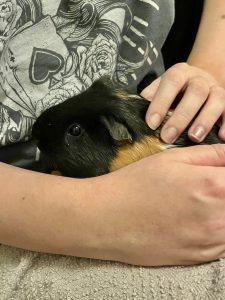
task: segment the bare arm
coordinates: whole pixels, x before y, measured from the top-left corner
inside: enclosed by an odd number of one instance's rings
[[[171,150],[149,157],[110,174],[97,178],[80,180],[41,174],[32,172],[1,164],[0,169],[1,194],[0,201],[0,243],[37,251],[125,262],[138,265],[152,266],[167,265],[185,265],[214,260],[225,255],[225,207],[224,168],[218,167],[225,165],[224,144],[215,146],[200,146],[187,149],[179,149]]]
[[[89,179],[85,180],[71,179],[63,177],[42,174],[21,169],[0,163],[0,180],[1,184],[0,211],[0,243],[11,245],[32,250],[81,256],[95,257],[95,248],[99,248],[97,235],[99,234],[99,227],[96,231],[96,224],[101,227],[101,208],[104,207],[103,203],[104,199],[100,199],[100,191],[98,191],[98,180]],[[102,178],[101,183],[105,181]]]
[[[191,65],[199,67],[211,73],[221,85],[225,88],[225,0],[205,0],[204,5],[203,13],[201,21],[195,43],[190,55],[188,61]]]
[[[203,12],[197,36],[193,48],[189,57],[187,63],[176,64],[170,68],[160,77],[142,92],[143,96],[152,101],[146,116],[146,120],[151,128],[156,128],[161,124],[167,112],[178,95],[182,92],[182,97],[174,112],[172,117],[166,122],[161,131],[161,136],[164,141],[168,143],[173,143],[180,135],[189,124],[193,121],[192,125],[188,131],[190,139],[196,142],[202,142],[217,121],[221,116],[222,124],[219,133],[220,138],[225,141],[225,0],[205,0]]]

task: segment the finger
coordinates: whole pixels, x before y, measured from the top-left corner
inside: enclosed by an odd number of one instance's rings
[[[205,79],[197,77],[191,80],[185,92],[183,97],[175,110],[173,114],[165,124],[161,131],[161,137],[164,142],[169,143],[173,143],[190,123],[207,99],[209,93],[209,89],[208,84]]]
[[[188,78],[187,79],[186,69],[184,69],[175,65],[168,70],[162,75],[161,80],[156,93],[153,98],[150,106],[146,114],[146,121],[151,129],[156,129],[161,123],[176,97],[181,91],[184,87],[186,83]],[[178,64],[181,65],[183,64]]]
[[[198,116],[192,125],[189,130],[189,138],[195,142],[202,142],[208,134],[214,125],[218,120],[225,109],[225,93],[224,89],[219,87],[214,87],[216,88],[212,88],[208,99]]]
[[[161,77],[160,77],[155,80],[141,92],[141,96],[145,98],[147,100],[152,101],[152,99],[156,92],[159,86],[161,79]]]
[[[193,146],[186,148],[176,148],[168,150],[159,154],[169,155],[170,152],[171,158],[171,159],[188,164],[192,165],[205,166],[209,166],[224,167],[225,165],[225,145],[223,144],[217,144],[213,145],[201,145]],[[222,169],[224,173],[224,179],[225,177],[225,170],[223,167]]]

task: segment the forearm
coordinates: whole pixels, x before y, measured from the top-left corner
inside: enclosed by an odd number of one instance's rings
[[[204,6],[203,13],[197,36],[192,50],[190,55],[188,59],[188,63],[195,66],[202,68],[211,73],[224,88],[225,86],[225,22],[225,0],[205,0]]]
[[[103,220],[104,199],[100,199],[103,192],[97,190],[104,179],[89,179],[81,180],[42,174],[17,168],[4,164],[0,164],[0,177],[1,187],[0,208],[0,243],[6,244],[31,250],[87,257],[94,257],[98,256],[101,249],[99,238]],[[104,254],[102,250],[101,255],[103,259]]]

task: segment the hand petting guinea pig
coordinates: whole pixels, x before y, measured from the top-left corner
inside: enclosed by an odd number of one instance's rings
[[[145,121],[145,116],[150,102],[137,95],[131,93],[114,82],[108,77],[103,77],[84,92],[44,111],[37,119],[32,128],[32,134],[36,141],[39,149],[47,156],[54,166],[55,170],[68,177],[84,178],[98,176],[111,172],[145,157],[165,150],[172,147],[182,147],[195,145],[188,137],[188,128],[183,133],[179,139],[172,145],[163,143],[160,138],[160,127],[156,130],[151,130]],[[219,128],[216,124],[206,138],[201,144],[208,144],[223,143],[217,136]]]

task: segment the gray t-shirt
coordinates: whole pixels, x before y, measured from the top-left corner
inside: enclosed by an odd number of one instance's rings
[[[36,147],[29,141],[32,125],[41,112],[51,106],[59,103],[74,95],[78,94],[86,89],[96,80],[102,76],[109,74],[117,81],[134,90],[147,73],[154,72],[158,75],[163,71],[163,66],[160,51],[173,21],[174,9],[174,4],[172,0],[81,0],[0,0],[0,147],[0,160],[27,168],[38,169],[37,164],[39,157]]]

